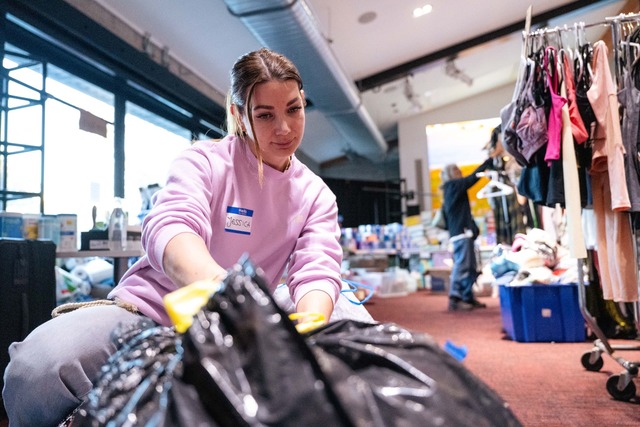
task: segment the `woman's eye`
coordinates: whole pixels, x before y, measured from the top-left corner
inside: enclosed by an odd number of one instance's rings
[[[296,106],[289,109],[291,110],[288,110],[292,113],[298,112],[298,111],[302,110],[302,107],[300,106]]]
[[[257,119],[264,120],[269,119],[273,116],[272,115],[271,113],[264,113],[262,114],[256,115]]]

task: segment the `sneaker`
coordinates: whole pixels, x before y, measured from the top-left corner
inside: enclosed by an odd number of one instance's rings
[[[487,306],[486,304],[481,302],[474,298],[474,299],[468,302],[465,302],[473,307],[471,308],[486,308]]]
[[[448,311],[468,311],[473,309],[473,305],[464,301],[455,299],[450,299],[449,302]]]

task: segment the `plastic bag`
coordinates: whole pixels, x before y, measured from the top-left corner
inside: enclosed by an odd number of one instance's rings
[[[195,388],[181,380],[182,360],[183,354],[181,337],[171,328],[159,326],[146,318],[128,330],[120,329],[114,330],[113,337],[118,349],[108,360],[102,369],[98,379],[85,401],[62,425],[76,427],[143,425],[149,427],[192,426],[205,425],[215,427],[216,423],[208,414],[201,403]]]
[[[334,322],[305,334],[298,332],[295,325],[273,299],[260,272],[246,258],[229,272],[221,287],[195,316],[191,325],[183,335],[171,328],[143,325],[137,330],[120,334],[118,351],[109,360],[89,397],[79,410],[72,426],[143,425],[150,427],[181,426],[374,426],[495,426],[520,426],[518,422],[498,396],[466,370],[460,363],[434,343],[429,336],[410,332],[394,324],[381,324],[347,320]]]
[[[243,425],[302,426],[347,426],[352,425],[342,405],[328,383],[313,354],[284,311],[275,303],[264,281],[248,260],[244,259],[228,275],[221,290],[213,295],[205,308],[196,315],[193,323],[184,336],[184,372],[186,381],[195,385],[204,404],[211,411],[219,425],[233,427]]]
[[[349,408],[349,415],[361,426],[521,426],[519,422],[498,395],[471,373],[456,359],[437,345],[429,335],[411,332],[393,323],[375,324],[347,320],[332,323],[309,334],[307,338],[308,343],[343,404]]]

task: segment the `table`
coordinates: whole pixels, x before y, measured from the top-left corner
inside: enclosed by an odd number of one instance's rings
[[[114,284],[117,284],[128,268],[128,258],[144,256],[144,251],[140,248],[135,248],[133,249],[128,249],[120,251],[104,250],[91,250],[69,251],[62,251],[56,252],[56,258],[76,258],[101,257],[112,258],[114,261]]]

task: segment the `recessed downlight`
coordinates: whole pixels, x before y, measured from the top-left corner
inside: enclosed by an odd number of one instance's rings
[[[421,7],[414,9],[413,14],[413,18],[418,18],[428,14],[432,12],[433,7],[429,4],[426,4]]]

